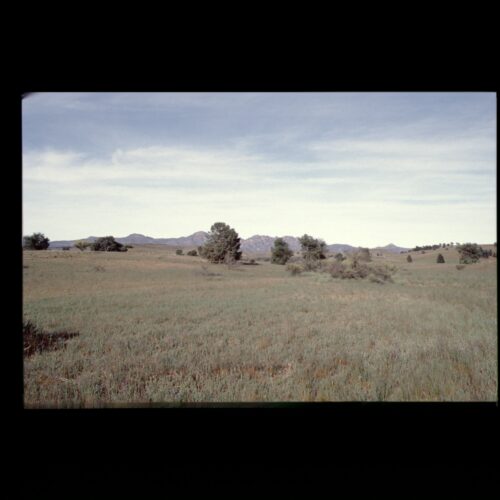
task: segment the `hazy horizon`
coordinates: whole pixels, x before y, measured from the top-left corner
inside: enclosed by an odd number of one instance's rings
[[[327,242],[372,247],[394,244],[405,247],[452,241],[486,243],[496,242],[496,93],[42,93],[34,93],[23,100],[23,235],[41,231],[53,241],[110,235],[121,237],[136,233],[157,238],[174,238],[208,230],[214,222],[224,221],[246,239],[256,234],[274,236],[310,234]]]

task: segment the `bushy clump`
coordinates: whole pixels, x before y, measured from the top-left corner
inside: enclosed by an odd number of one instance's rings
[[[70,249],[70,247],[69,246],[66,246],[62,247],[62,250],[65,251],[69,251]]]
[[[78,335],[78,332],[67,332],[67,331],[48,333],[41,330],[30,321],[23,322],[22,328],[23,342],[23,354],[25,358],[38,352],[49,351],[60,349],[64,347],[66,341]]]
[[[196,250],[191,250],[187,252],[187,255],[190,256],[197,256],[198,254]]]
[[[95,242],[91,244],[91,249],[94,251],[106,251],[108,252],[112,251],[119,252],[126,252],[127,248],[122,244],[116,241],[113,236],[105,236],[107,237],[98,238]]]
[[[328,271],[333,278],[350,279],[360,279],[369,278],[370,281],[378,283],[390,282],[395,271],[395,268],[385,265],[378,264],[376,265],[369,265],[365,263],[361,263],[355,258],[351,263],[347,264],[342,262],[334,262],[329,266]]]
[[[392,282],[392,275],[396,272],[396,268],[391,266],[383,265],[375,265],[373,266],[369,266],[369,273],[370,271],[369,277],[370,281],[378,283],[388,282]]]
[[[75,248],[80,249],[78,250],[83,251],[87,248],[91,247],[91,243],[88,242],[84,240],[79,240],[81,241],[78,241],[74,244]]]
[[[460,255],[460,261],[459,259],[460,264],[470,264],[479,261],[480,257],[484,257],[484,250],[479,246],[475,243],[465,243],[465,244],[457,246],[457,249]]]
[[[295,276],[301,274],[305,270],[303,266],[301,264],[297,263],[288,263],[286,266],[286,270],[293,276]]]
[[[282,238],[277,238],[274,242],[274,247],[272,248],[272,252],[271,263],[276,264],[283,265],[287,263],[289,259],[293,256],[293,252],[291,251],[287,242]]]
[[[50,241],[43,233],[34,233],[30,236],[25,236],[23,246],[25,249],[32,250],[45,250],[49,247]]]
[[[316,239],[306,234],[298,239],[301,245],[302,255],[304,259],[311,260],[321,260],[326,259],[325,254],[328,250],[324,241],[320,239]]]
[[[445,260],[442,254],[440,254],[442,253],[438,254],[437,259],[437,263],[445,263]]]
[[[324,270],[324,265],[322,261],[317,259],[310,258],[306,258],[299,261],[299,262],[302,268],[306,271],[320,271]]]
[[[181,249],[177,249],[175,253],[177,254],[175,255],[183,255],[183,250]]]
[[[457,265],[456,264],[456,269],[459,270],[461,270],[465,268],[465,265],[461,264]]]
[[[412,263],[413,261],[412,257],[410,256],[412,255],[408,255],[406,260],[407,260],[408,263]]]
[[[334,257],[337,262],[341,262],[345,260],[346,260],[346,258],[343,254],[339,252]]]
[[[127,244],[126,246],[125,244],[125,248],[129,249],[133,249],[134,247],[131,245]]]
[[[358,251],[355,253],[355,257],[360,261],[369,262],[372,260],[371,254],[369,249],[367,248],[360,247]]]

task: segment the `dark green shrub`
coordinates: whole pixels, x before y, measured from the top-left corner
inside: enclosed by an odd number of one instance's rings
[[[408,263],[412,263],[413,261],[412,257],[410,256],[412,255],[408,255],[406,260],[407,260]]]
[[[337,262],[341,262],[347,259],[346,258],[342,253],[337,253],[334,257]]]
[[[437,263],[445,263],[445,260],[442,254],[438,254],[437,259]]]
[[[30,236],[25,236],[24,239],[23,248],[30,250],[45,250],[49,247],[50,241],[43,233],[34,233]]]
[[[70,247],[66,246],[61,248],[63,249],[61,250],[65,251],[69,251],[70,249]]]
[[[271,263],[276,264],[283,265],[287,263],[289,259],[293,256],[293,252],[291,251],[287,242],[282,238],[276,238],[274,242],[274,246],[271,253]]]
[[[298,239],[301,245],[302,257],[306,260],[321,260],[326,259],[325,253],[327,252],[326,243],[322,240],[314,238],[306,234]]]
[[[198,254],[196,250],[191,250],[187,252],[187,255],[190,256],[197,256]]]
[[[107,237],[98,238],[95,242],[91,244],[91,248],[93,251],[120,252],[124,252],[128,249],[122,244],[116,241],[113,236],[105,236]]]
[[[226,224],[221,222],[213,224],[207,240],[200,252],[200,255],[213,263],[219,263],[228,262],[228,260],[237,261],[241,259],[242,252],[240,250],[240,239],[236,231]]]
[[[183,250],[181,249],[177,249],[175,253],[177,254],[175,255],[183,255]]]
[[[482,257],[484,252],[482,248],[475,243],[465,243],[465,244],[457,246],[458,251],[460,256],[459,260],[460,264],[469,264],[477,262]]]

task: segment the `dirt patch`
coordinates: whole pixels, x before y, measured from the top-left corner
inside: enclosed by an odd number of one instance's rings
[[[23,323],[23,353],[24,357],[28,357],[38,352],[58,350],[65,347],[65,342],[69,339],[79,335],[77,332],[69,332],[65,331],[48,333],[40,330],[32,323],[29,320],[27,323]]]

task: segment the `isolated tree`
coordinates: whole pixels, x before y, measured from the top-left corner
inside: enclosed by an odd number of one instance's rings
[[[115,240],[113,236],[105,236],[107,237],[98,238],[95,242],[91,244],[91,249],[94,251],[104,251],[111,252],[109,251],[122,252],[127,251],[127,248],[123,245]]]
[[[293,251],[289,247],[288,243],[282,238],[276,238],[274,242],[274,247],[272,248],[271,263],[283,265],[287,263],[289,259],[293,256]]]
[[[411,255],[408,255],[406,260],[407,260],[408,263],[412,263],[413,261]]]
[[[25,236],[23,246],[25,249],[34,250],[46,250],[49,246],[49,238],[45,237],[44,233],[34,233],[30,236]]]
[[[437,259],[437,263],[445,263],[445,260],[442,254],[440,254],[442,253],[438,254]]]
[[[237,261],[241,259],[242,252],[240,250],[240,239],[237,232],[228,225],[222,222],[218,222],[212,225],[205,245],[201,248],[200,255],[213,263],[222,263],[230,261]]]
[[[75,247],[81,251],[83,251],[87,248],[91,246],[91,243],[88,242],[84,240],[80,240],[75,243],[74,246]]]
[[[302,255],[305,260],[319,260],[326,259],[325,253],[327,252],[326,243],[320,239],[316,239],[311,236],[305,234],[298,239],[301,245]]]

